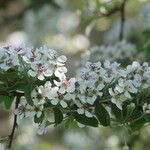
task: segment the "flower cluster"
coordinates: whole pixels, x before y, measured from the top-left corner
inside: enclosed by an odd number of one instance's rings
[[[121,69],[119,72],[119,78],[117,83],[114,88],[109,88],[109,94],[112,96],[111,101],[116,104],[118,108],[122,109],[122,103],[127,100],[132,100],[137,93],[139,94],[144,90],[150,88],[150,67],[148,63],[144,63],[141,65],[137,62],[133,62],[132,65],[128,65],[125,69]]]
[[[124,40],[125,41],[117,42],[117,43],[113,45],[109,45],[107,46],[103,45],[98,47],[99,46],[94,47],[89,50],[88,50],[81,54],[81,64],[79,65],[84,65],[86,61],[104,61],[108,59],[109,60],[116,61],[116,60],[120,62],[128,60],[130,61],[134,59],[136,55],[137,49],[136,51],[136,46],[127,42]]]
[[[81,118],[85,121],[93,120],[94,126],[98,126],[99,115],[101,110],[96,109],[103,109],[106,116],[113,117],[111,110],[111,106],[114,105],[119,111],[123,110],[124,103],[126,103],[132,106],[136,107],[135,100],[137,98],[137,106],[143,106],[143,112],[149,112],[149,104],[148,100],[142,101],[138,99],[140,94],[147,90],[148,95],[145,99],[149,99],[150,81],[150,68],[149,63],[145,62],[141,64],[135,60],[131,65],[124,67],[121,64],[114,61],[107,61],[109,60],[95,62],[95,63],[87,61],[84,67],[80,68],[80,69],[75,78],[67,79],[65,75],[66,71],[65,63],[67,59],[65,56],[58,56],[55,50],[50,49],[45,46],[37,49],[27,48],[24,46],[16,47],[10,46],[8,47],[1,48],[1,58],[0,67],[3,72],[13,69],[18,72],[18,77],[20,71],[27,71],[28,76],[36,78],[32,81],[23,82],[23,87],[20,88],[20,78],[15,85],[13,85],[14,91],[9,88],[11,93],[21,91],[21,98],[18,106],[15,111],[15,114],[17,114],[18,122],[24,118],[29,118],[33,119],[35,123],[39,123],[39,133],[45,133],[45,128],[49,122],[48,120],[49,116],[48,114],[54,111],[54,115],[56,115],[56,119],[61,119],[57,121],[60,123],[64,117],[66,118],[73,115],[76,119],[80,126],[87,125],[82,122]],[[32,89],[29,88],[30,85],[34,85]],[[104,125],[108,125],[106,122]]]
[[[83,113],[85,112],[85,115],[89,117],[93,115],[89,115],[89,112],[92,112],[92,107],[97,98],[103,99],[104,95],[104,91],[108,85],[112,83],[117,77],[117,73],[119,68],[119,64],[115,63],[117,62],[111,63],[109,61],[105,61],[103,65],[99,62],[95,63],[87,62],[85,66],[85,68],[81,69],[79,73],[77,74],[78,84],[77,91],[78,91],[76,95],[77,96],[76,100],[78,100],[79,106],[78,113],[82,114]]]
[[[81,96],[79,96],[80,100],[85,103],[93,104],[97,98],[97,97],[101,97],[101,99],[105,99],[105,101],[109,94],[110,95],[109,99],[111,99],[111,102],[115,104],[120,109],[122,109],[122,105],[124,101],[128,100],[132,100],[137,93],[139,94],[140,93],[144,90],[150,88],[150,68],[149,64],[145,62],[141,66],[139,62],[134,62],[130,65],[129,65],[124,69],[122,69],[118,63],[109,63],[111,62],[105,60],[103,68],[100,62],[96,63],[86,63],[86,68],[79,70],[81,71],[77,74],[80,74],[80,80],[78,81],[80,90],[81,93],[85,93]]]
[[[85,114],[86,117],[93,117],[94,113],[93,114],[94,106],[96,101],[103,102],[107,102],[114,103],[122,111],[122,106],[125,101],[132,102],[136,95],[140,93],[144,90],[150,89],[150,68],[149,64],[145,62],[141,66],[138,62],[134,62],[130,65],[125,68],[120,67],[120,65],[116,62],[112,63],[106,60],[104,63],[99,62],[95,63],[87,62],[84,68],[81,69],[76,78],[71,78],[70,80],[66,80],[58,81],[54,80],[53,85],[49,80],[45,84],[37,87],[32,91],[31,95],[33,102],[33,106],[29,106],[28,104],[24,104],[24,101],[18,109],[23,111],[20,114],[24,113],[24,116],[34,116],[36,111],[39,117],[45,108],[45,106],[49,108],[58,107],[62,109],[70,109],[71,106],[76,105],[75,111],[79,114]],[[25,110],[32,113],[32,115],[28,115]],[[22,109],[24,105],[27,105],[26,109]]]
[[[46,81],[46,82],[43,87],[43,85],[38,86],[32,91],[31,95],[33,103],[33,105],[29,105],[25,97],[23,96],[22,95],[21,100],[19,106],[16,110],[16,112],[19,116],[19,118],[17,119],[21,120],[24,116],[24,118],[31,117],[29,118],[34,118],[35,114],[38,117],[40,117],[45,109],[45,105],[48,105],[48,108],[53,107],[61,106],[59,107],[65,108],[68,106],[68,102],[69,102],[74,99],[75,101],[74,91],[75,93],[75,78],[71,78],[71,79],[67,81],[66,79],[58,82],[59,81],[54,80],[54,86],[50,81]]]
[[[16,47],[11,46],[0,48],[0,57],[1,61],[0,64],[0,68],[5,71],[16,66],[18,66],[18,69],[23,64],[25,72],[26,70],[28,74],[28,75],[32,77],[36,77],[40,80],[44,80],[46,76],[47,77],[50,77],[54,75],[60,79],[61,80],[65,79],[66,78],[65,73],[67,72],[67,68],[65,67],[65,63],[67,59],[66,56],[62,55],[63,56],[58,56],[57,52],[55,50],[49,49],[49,48],[45,46],[38,48],[34,49],[34,48],[25,47],[23,44],[22,46]]]

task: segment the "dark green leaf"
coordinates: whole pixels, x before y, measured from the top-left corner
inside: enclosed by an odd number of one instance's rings
[[[74,118],[72,115],[68,117],[65,121],[65,128],[67,129],[71,127],[71,128],[74,127],[75,123]]]
[[[110,124],[110,117],[107,111],[102,105],[97,103],[97,105],[95,107],[95,114],[99,121],[103,126],[109,126]]]
[[[0,98],[0,103],[9,99],[10,99],[10,97],[1,95]]]
[[[56,125],[60,124],[63,120],[63,115],[60,109],[59,108],[55,108],[53,109],[54,113],[55,123]]]
[[[145,122],[144,118],[140,118],[142,119],[138,119],[138,120],[133,122],[133,123],[130,124],[130,131],[131,133],[136,131],[140,129],[145,123]]]
[[[119,121],[121,121],[122,117],[121,115],[122,113],[120,109],[114,104],[112,102],[111,107],[112,113],[114,114],[115,118]]]
[[[25,97],[26,97],[28,104],[31,104],[29,105],[33,106],[33,101],[32,100],[31,93],[35,87],[34,85],[30,84],[25,87],[24,88]]]
[[[97,127],[98,125],[98,120],[94,117],[89,118],[84,115],[81,115],[77,113],[74,113],[74,117],[76,121],[80,123],[88,126]]]
[[[150,114],[148,114],[150,113],[146,114],[145,113],[144,118],[146,122],[150,122]]]
[[[34,117],[34,122],[37,123],[41,123],[43,121],[44,117],[44,113],[41,113],[43,114],[39,117],[38,118],[36,114]]]

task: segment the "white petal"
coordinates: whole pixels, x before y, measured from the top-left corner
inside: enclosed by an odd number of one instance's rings
[[[42,75],[38,75],[38,79],[40,80],[44,80],[46,78]]]
[[[109,93],[111,96],[115,96],[115,94],[112,89],[113,88],[109,88]]]
[[[116,105],[120,110],[122,110],[122,106],[121,103],[117,102]]]
[[[93,116],[90,112],[86,111],[85,112],[85,116],[87,116],[89,118],[93,117]]]
[[[67,68],[65,67],[58,67],[58,71],[62,73],[67,73]]]
[[[80,128],[84,128],[86,126],[78,122],[77,123]]]
[[[130,98],[132,98],[129,92],[125,92],[124,94],[126,98],[132,99]]]
[[[39,118],[42,114],[42,112],[40,111],[37,112],[37,117]]]
[[[84,114],[84,109],[80,108],[78,109],[77,110],[78,114]]]
[[[75,100],[75,94],[73,94],[67,93],[64,98],[67,100]]]
[[[52,76],[53,72],[53,71],[49,69],[44,72],[44,76],[48,77]]]
[[[60,103],[63,108],[66,108],[68,106],[66,102],[62,100],[61,99]]]
[[[49,98],[47,99],[52,99],[56,97],[57,97],[57,95],[58,87],[55,87],[53,88],[49,91],[46,93],[46,96]]]
[[[67,61],[67,57],[63,55],[61,57],[60,55],[57,59],[58,62],[66,62]]]
[[[97,88],[98,90],[102,90],[103,89],[105,85],[102,83],[100,84],[99,84]]]
[[[31,70],[29,70],[28,73],[30,76],[35,77],[36,76],[36,72]]]
[[[65,87],[61,87],[58,91],[59,93],[64,94],[66,92]]]
[[[58,104],[58,99],[53,99],[52,101],[51,99],[51,104],[56,105]]]

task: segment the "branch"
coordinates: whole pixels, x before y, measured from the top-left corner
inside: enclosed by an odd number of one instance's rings
[[[9,96],[7,97],[16,96],[14,97],[21,96],[19,97],[24,96],[24,93],[20,93],[15,91],[9,92],[4,91],[0,91],[0,96]]]
[[[125,18],[125,8],[127,0],[122,0],[122,2],[120,10],[120,15],[121,19],[120,28],[119,41],[121,41],[124,37],[124,32]]]
[[[17,124],[17,114],[14,114],[14,121],[12,131],[9,137],[8,149],[11,149],[12,143],[14,137],[15,129],[16,129],[18,125]],[[22,96],[18,95],[16,98],[15,109],[17,109],[20,101],[20,97]]]

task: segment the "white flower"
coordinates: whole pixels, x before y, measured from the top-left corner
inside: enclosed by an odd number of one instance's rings
[[[91,71],[98,71],[101,66],[101,63],[100,62],[94,63],[88,62],[85,64],[86,68],[87,68]]]
[[[143,112],[148,113],[150,113],[150,104],[145,103],[143,106]]]
[[[64,108],[66,108],[68,105],[65,100],[64,97],[64,95],[58,94],[57,97],[53,98],[51,101],[52,104],[54,105],[58,105],[59,104]]]
[[[6,71],[11,68],[16,67],[14,66],[19,66],[19,64],[18,55],[14,53],[10,54],[6,51],[5,51],[4,55],[2,51],[3,58],[1,55],[2,59],[1,57],[2,61],[1,63],[0,61],[0,68]]]
[[[118,93],[116,93],[111,89],[113,88],[109,88],[109,94],[112,96],[111,101],[112,103],[116,104],[117,107],[122,110],[122,104],[126,99],[126,97],[125,96],[121,94],[122,95],[118,95]]]
[[[33,77],[34,77],[38,76],[36,77],[40,80],[44,80],[46,76],[47,77],[48,77],[52,76],[53,72],[49,67],[50,66],[46,63],[44,64],[31,64],[31,68],[28,72],[29,75]]]
[[[65,79],[66,78],[65,73],[67,72],[67,68],[65,67],[65,63],[67,60],[66,56],[62,55],[63,56],[58,56],[56,51],[48,48],[49,47],[44,46],[42,47],[38,48],[40,49],[27,48],[25,53],[22,57],[24,62],[28,64],[27,65],[29,69],[28,74],[33,77],[37,77],[40,80],[44,80],[46,76],[47,77],[51,77],[53,74],[61,80]]]
[[[42,104],[46,103],[45,102],[46,95],[45,90],[43,86],[39,86],[39,87],[33,90],[31,94],[31,95],[33,99],[34,105]]]
[[[58,92],[62,94],[67,93],[65,92],[69,93],[73,93],[75,90],[75,82],[76,82],[75,78],[71,78],[71,79],[67,81],[68,80],[63,80],[59,82],[58,83],[55,79],[54,81],[55,85],[59,87],[59,88]]]
[[[120,93],[124,93],[125,97],[131,99],[132,98],[130,94],[131,93],[137,93],[138,91],[134,86],[132,80],[123,80],[121,77],[118,82],[118,85],[116,85],[115,90],[116,91]]]
[[[38,105],[34,106],[30,106],[27,102],[26,98],[23,96],[22,96],[20,100],[19,106],[18,107],[15,111],[15,115],[16,114],[18,115],[17,120],[18,125],[22,119],[25,118],[29,117],[30,118],[34,119],[34,116],[37,115],[37,117],[40,117],[42,113],[41,112],[43,108],[42,106]]]
[[[65,95],[58,92],[59,88],[57,87],[53,87],[47,94],[47,96],[50,101],[52,105],[56,105],[60,104],[63,108],[66,108],[68,105],[66,101],[65,102],[66,98],[65,100]]]

